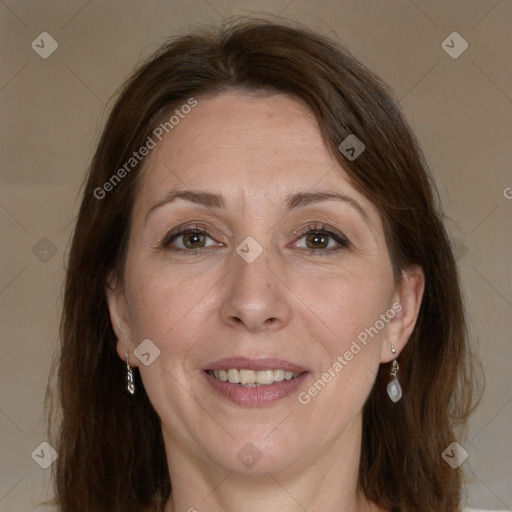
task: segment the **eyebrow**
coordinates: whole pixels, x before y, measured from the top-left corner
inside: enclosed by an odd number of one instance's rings
[[[303,192],[294,194],[286,199],[286,208],[289,210],[300,208],[323,201],[330,200],[342,201],[352,206],[362,217],[367,225],[373,230],[371,222],[367,213],[361,205],[353,198],[344,194],[329,192]]]
[[[342,201],[352,206],[361,216],[369,227],[373,231],[371,222],[367,213],[361,205],[353,198],[344,194],[329,192],[299,192],[286,197],[285,206],[288,211],[305,207],[309,205],[328,200]],[[146,215],[146,219],[156,209],[172,202],[177,199],[182,199],[211,208],[223,208],[227,205],[224,197],[220,194],[197,190],[172,190],[166,194],[163,198],[150,208]]]
[[[165,195],[162,199],[152,206],[146,215],[145,219],[147,220],[148,216],[156,209],[174,201],[175,200],[180,198],[194,203],[202,205],[208,208],[224,208],[226,204],[224,197],[222,195],[203,191],[179,190],[172,190]]]

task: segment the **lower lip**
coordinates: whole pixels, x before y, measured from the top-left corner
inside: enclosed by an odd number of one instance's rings
[[[251,407],[257,407],[271,404],[295,392],[307,377],[308,372],[305,372],[293,379],[276,382],[269,385],[265,385],[256,387],[246,387],[217,379],[204,371],[203,373],[207,381],[217,393],[226,398],[239,405]]]

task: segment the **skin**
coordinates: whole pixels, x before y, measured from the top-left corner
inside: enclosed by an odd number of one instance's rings
[[[173,491],[166,512],[196,511],[358,511],[382,510],[365,499],[357,485],[363,406],[371,390],[379,365],[390,362],[406,344],[415,324],[424,289],[424,275],[416,266],[404,272],[401,284],[395,284],[380,216],[371,202],[351,186],[323,144],[315,117],[297,100],[281,94],[263,98],[234,92],[198,99],[198,105],[159,143],[146,160],[142,183],[135,202],[125,270],[121,280],[113,276],[106,290],[120,357],[139,367],[145,388],[161,420]],[[273,404],[251,408],[237,405],[218,395],[203,378],[202,369],[213,361],[231,356],[277,357],[306,367],[310,373],[298,392],[307,390],[350,347],[353,339],[399,302],[403,308],[308,404],[301,404],[295,392]],[[207,232],[207,238],[194,242],[201,250],[178,253],[160,245],[170,230],[186,223]],[[325,200],[287,211],[284,200],[292,193],[332,191],[349,196],[365,210],[369,223],[348,201]],[[179,198],[148,213],[170,190],[203,190],[224,196],[225,208],[209,207]],[[304,234],[311,225],[339,230],[349,242],[348,248],[327,237],[327,244]],[[160,356],[149,366],[142,365],[132,352],[146,338],[159,348]],[[255,261],[247,264],[234,249],[249,235],[264,249]],[[250,441],[262,456],[250,469],[240,462],[236,453]],[[170,246],[183,248],[188,238],[177,236]]]

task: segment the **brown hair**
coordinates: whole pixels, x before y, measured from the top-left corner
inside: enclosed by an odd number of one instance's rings
[[[399,359],[403,399],[393,405],[385,392],[390,369],[382,364],[364,410],[359,483],[366,497],[385,509],[404,512],[453,512],[459,509],[462,475],[443,461],[441,454],[464,425],[472,405],[472,357],[468,347],[466,323],[457,267],[443,221],[437,192],[418,144],[386,85],[340,45],[301,26],[253,19],[224,23],[219,29],[203,30],[170,41],[137,70],[123,88],[109,116],[90,168],[69,255],[61,327],[61,353],[58,362],[58,388],[61,416],[55,442],[59,457],[55,465],[56,500],[63,512],[160,510],[169,497],[171,487],[159,419],[146,396],[138,371],[134,371],[137,394],[129,398],[124,391],[125,367],[115,351],[116,338],[112,328],[105,295],[106,278],[112,270],[122,279],[132,207],[144,161],[134,167],[102,200],[95,193],[140,148],[163,119],[190,99],[229,90],[280,92],[301,99],[316,116],[325,144],[355,187],[375,205],[382,217],[396,281],[400,280],[402,270],[414,264],[421,266],[427,281],[416,327]],[[355,134],[367,148],[354,162],[346,158],[337,147],[349,134]]]

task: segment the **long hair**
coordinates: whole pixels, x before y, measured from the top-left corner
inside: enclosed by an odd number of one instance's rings
[[[252,19],[225,23],[220,28],[202,29],[171,40],[138,69],[124,85],[108,117],[85,181],[83,196],[69,254],[60,332],[61,346],[57,360],[57,394],[59,422],[49,420],[55,430],[54,443],[59,456],[54,466],[56,501],[64,512],[136,512],[161,509],[172,491],[159,419],[145,392],[137,369],[133,370],[138,393],[129,398],[124,391],[125,365],[118,357],[104,289],[110,272],[122,279],[132,209],[144,160],[125,166],[163,120],[191,99],[233,90],[267,94],[282,93],[301,99],[316,117],[325,144],[354,187],[373,203],[381,215],[396,282],[409,265],[420,265],[426,278],[424,294],[415,329],[399,358],[403,399],[393,406],[386,394],[389,368],[381,366],[364,409],[359,484],[367,498],[394,512],[453,512],[460,509],[461,473],[444,462],[441,452],[458,437],[472,408],[472,356],[469,346],[460,280],[436,188],[417,142],[387,86],[340,45],[297,24]],[[351,134],[365,143],[365,151],[355,160],[348,159],[337,147]],[[112,177],[124,164],[127,171],[117,182]]]

